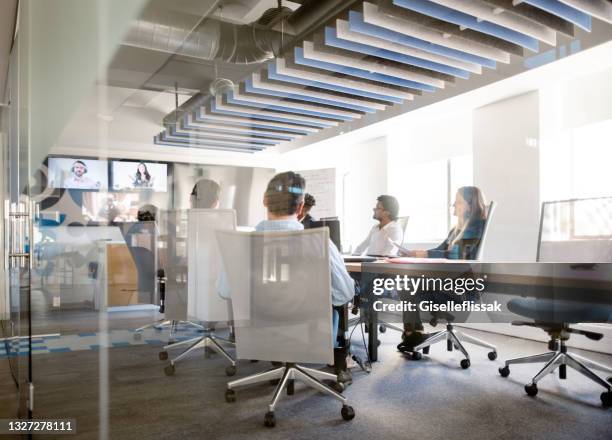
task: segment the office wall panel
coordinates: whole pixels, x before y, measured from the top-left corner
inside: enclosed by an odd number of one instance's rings
[[[475,109],[473,120],[473,135],[474,183],[482,189],[489,200],[497,201],[498,205],[485,247],[485,258],[489,261],[535,261],[538,237],[539,217],[539,154],[537,146],[539,135],[539,92],[530,92]]]

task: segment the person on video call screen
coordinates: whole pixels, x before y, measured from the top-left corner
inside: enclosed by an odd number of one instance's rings
[[[132,183],[133,187],[138,188],[149,188],[153,187],[154,181],[154,177],[149,173],[146,165],[144,162],[140,162],[137,167],[137,170],[134,176],[128,176]]]
[[[70,175],[64,179],[63,186],[64,188],[75,189],[99,189],[101,185],[100,181],[95,181],[88,177],[86,175],[88,171],[87,166],[84,161],[79,160],[75,160],[70,169]]]

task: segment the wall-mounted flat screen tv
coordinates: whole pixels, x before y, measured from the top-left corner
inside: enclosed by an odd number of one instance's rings
[[[112,189],[117,191],[130,190],[152,190],[158,192],[167,192],[168,169],[168,165],[164,163],[129,161],[112,161],[112,171],[111,175],[112,183]]]
[[[48,159],[48,186],[51,188],[76,189],[85,190],[104,190],[108,189],[108,162],[105,160],[100,160],[76,158],[66,158],[52,157]]]

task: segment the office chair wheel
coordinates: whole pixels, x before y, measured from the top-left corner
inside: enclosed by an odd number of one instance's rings
[[[603,392],[600,397],[601,398],[602,406],[607,408],[608,407],[612,406],[612,392],[608,391],[609,392]]]
[[[526,385],[525,386],[525,390],[528,395],[532,397],[536,396],[538,392],[538,389],[537,384],[528,384]]]
[[[510,370],[508,366],[503,366],[505,367],[500,367],[498,370],[500,375],[503,377],[508,377],[510,373]]]
[[[497,353],[496,351],[492,351],[487,354],[489,360],[493,361],[497,359]]]
[[[610,377],[609,378],[608,376],[607,381],[612,384],[612,376]]]
[[[430,350],[430,348],[428,345],[426,348],[425,346],[422,350],[423,354],[424,354],[428,355]]]
[[[270,428],[275,427],[276,423],[276,421],[274,413],[269,411],[269,412],[266,413],[264,419],[264,424],[265,426]]]
[[[168,359],[168,353],[165,351],[161,351],[160,353],[159,351],[158,357],[160,361],[164,361]]]
[[[471,363],[469,359],[463,359],[462,361],[461,359],[460,365],[462,369],[468,369],[470,367]]]
[[[421,360],[422,356],[421,352],[415,351],[411,353],[411,359],[416,361]]]
[[[236,393],[235,391],[231,389],[227,389],[225,393],[225,399],[227,403],[232,403],[236,401]]]
[[[343,419],[347,421],[353,420],[355,416],[355,412],[354,409],[350,406],[346,405],[344,405],[341,410],[341,414]]]
[[[330,382],[329,387],[331,388],[335,391],[339,393],[342,393],[345,389],[345,385],[341,382],[334,381],[336,382]]]
[[[133,334],[133,339],[138,341],[142,339],[142,333],[138,332],[137,332]]]
[[[164,368],[164,372],[167,376],[171,376],[174,375],[175,371],[175,368],[173,364],[169,365]]]
[[[387,329],[386,326],[381,324],[379,327],[379,332],[381,333],[385,333]]]
[[[237,371],[237,370],[236,366],[232,365],[225,367],[225,371],[226,375],[230,377],[235,375]]]

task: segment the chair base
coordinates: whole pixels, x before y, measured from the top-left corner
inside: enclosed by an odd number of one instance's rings
[[[397,325],[386,322],[382,320],[378,320],[377,322],[379,326],[379,330],[381,333],[385,333],[386,329],[390,329],[403,333],[404,329]],[[351,318],[348,322],[348,327],[352,327],[359,324],[360,323],[360,319],[361,318],[357,317],[355,318]]]
[[[528,364],[545,362],[544,366],[525,387],[526,392],[531,396],[535,396],[538,392],[537,383],[547,375],[554,372],[559,368],[559,378],[566,379],[567,366],[577,371],[594,382],[605,388],[608,391],[601,394],[601,399],[604,406],[611,406],[610,400],[612,396],[612,386],[609,379],[607,381],[596,374],[590,369],[597,369],[608,373],[612,373],[612,368],[583,357],[574,353],[568,353],[564,340],[561,339],[558,350],[535,355],[511,359],[505,361],[505,366],[498,370],[503,377],[507,377],[510,373],[509,366],[515,364]]]
[[[157,321],[138,328],[134,330],[133,337],[136,341],[137,340],[141,339],[143,331],[150,328],[154,328],[156,330],[161,330],[165,327],[170,327],[170,335],[169,340],[173,342],[176,328],[179,324],[187,325],[195,327],[199,330],[204,330],[204,327],[201,325],[190,321],[186,321],[170,320],[162,319]]]
[[[495,360],[497,357],[497,350],[496,346],[487,342],[461,332],[455,330],[452,324],[448,323],[445,330],[436,332],[422,343],[414,347],[413,354],[414,359],[420,359],[420,355],[419,351],[423,351],[423,353],[428,354],[430,345],[446,340],[447,344],[447,350],[452,351],[453,347],[459,350],[465,357],[460,364],[463,369],[469,368],[470,364],[470,355],[462,343],[462,340],[469,343],[492,350],[488,354],[489,360]]]
[[[226,369],[226,373],[228,376],[232,376],[236,374],[236,362],[226,350],[220,345],[219,340],[228,344],[235,345],[234,343],[223,338],[220,338],[212,334],[207,334],[209,335],[190,339],[169,345],[163,346],[164,350],[179,347],[185,345],[189,345],[189,347],[175,358],[170,360],[170,364],[164,370],[167,375],[173,375],[175,371],[175,364],[189,355],[199,348],[203,348],[207,354],[209,350],[216,352],[222,355],[230,364]],[[167,352],[162,350],[159,354],[160,360],[167,360]]]
[[[274,391],[272,399],[268,407],[268,411],[265,416],[264,423],[266,427],[274,427],[276,422],[274,412],[283,391],[287,387],[287,394],[290,395],[294,393],[294,381],[299,380],[308,386],[332,397],[341,402],[343,404],[341,413],[344,420],[350,420],[354,418],[354,411],[352,407],[348,406],[348,401],[346,397],[328,385],[324,384],[321,380],[328,380],[337,381],[337,376],[333,374],[305,367],[292,363],[287,363],[281,367],[232,381],[227,384],[226,397],[226,402],[234,402],[236,398],[234,389],[237,387],[267,382],[271,380],[280,380]]]

